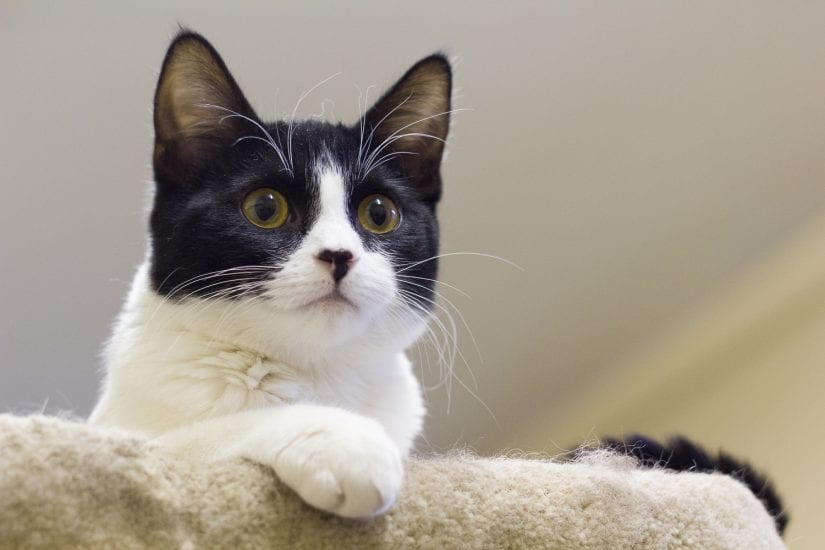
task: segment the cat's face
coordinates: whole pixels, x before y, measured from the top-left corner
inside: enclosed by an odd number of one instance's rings
[[[157,185],[151,221],[151,284],[158,295],[182,303],[215,299],[254,308],[258,314],[291,319],[335,340],[353,337],[382,322],[408,326],[413,318],[422,320],[431,308],[437,267],[438,233],[435,208],[441,192],[439,167],[448,128],[451,81],[449,64],[440,55],[421,60],[352,127],[313,121],[262,123],[255,114],[214,49],[200,36],[184,33],[173,42],[164,63],[156,95],[154,171]]]

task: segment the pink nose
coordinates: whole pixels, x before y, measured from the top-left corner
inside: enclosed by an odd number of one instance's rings
[[[339,282],[348,272],[351,267],[357,260],[349,250],[342,249],[334,251],[329,249],[324,249],[318,254],[317,258],[323,262],[329,263],[332,269],[332,275],[335,282]]]

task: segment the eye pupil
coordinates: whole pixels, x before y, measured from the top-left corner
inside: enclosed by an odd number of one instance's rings
[[[380,227],[384,226],[387,221],[389,214],[386,207],[380,199],[376,198],[370,205],[368,211],[370,217],[375,224],[375,225]]]
[[[274,196],[268,193],[267,195],[260,197],[256,202],[254,206],[255,212],[258,218],[262,220],[268,220],[272,218],[276,215],[277,205]]]

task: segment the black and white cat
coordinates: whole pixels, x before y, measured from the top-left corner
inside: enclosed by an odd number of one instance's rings
[[[216,51],[198,34],[183,32],[172,42],[163,64],[155,97],[154,200],[147,257],[137,274],[106,351],[106,376],[101,396],[89,422],[142,433],[173,452],[208,461],[242,457],[268,465],[310,505],[346,517],[369,517],[385,511],[395,500],[403,477],[402,462],[420,431],[424,412],[421,391],[403,351],[422,335],[432,314],[439,234],[435,210],[441,194],[440,166],[451,113],[451,66],[441,54],[420,60],[351,127],[313,121],[264,123],[257,117]],[[606,446],[638,457],[644,465],[683,470],[720,471],[742,479],[765,504],[782,532],[788,517],[772,486],[748,466],[723,454],[715,457],[682,438],[665,447],[638,435],[627,443],[609,439]]]
[[[438,249],[436,208],[441,192],[440,164],[449,127],[451,96],[451,67],[441,54],[420,60],[351,127],[313,121],[264,123],[256,115],[214,48],[200,35],[183,31],[171,44],[162,67],[155,98],[154,196],[148,256],[137,274],[106,351],[106,375],[101,397],[89,420],[94,424],[120,427],[151,437],[172,451],[208,460],[244,457],[273,467],[278,476],[312,506],[346,517],[368,517],[385,511],[395,500],[402,480],[402,463],[420,430],[424,411],[420,387],[403,352],[422,334],[430,317]]]

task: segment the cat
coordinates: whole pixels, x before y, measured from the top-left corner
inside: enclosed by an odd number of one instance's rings
[[[432,310],[438,263],[438,224],[435,212],[442,190],[440,167],[450,123],[452,79],[450,63],[439,53],[416,62],[352,127],[311,120],[264,122],[256,115],[216,50],[200,35],[184,30],[172,41],[162,65],[154,101],[154,193],[147,256],[140,267],[105,352],[105,375],[100,398],[88,421],[141,433],[171,452],[205,460],[245,458],[267,465],[309,504],[321,510],[349,518],[369,518],[385,512],[396,499],[403,477],[402,465],[420,431],[425,410],[420,387],[403,352],[424,333]],[[747,465],[724,455],[715,458],[682,438],[665,447],[639,435],[627,441],[606,440],[605,447],[639,458],[643,466],[728,473],[743,480],[764,503],[782,533],[788,518],[772,486]]]
[[[425,411],[420,387],[403,352],[423,334],[431,314],[438,263],[438,225],[435,212],[442,190],[440,170],[451,114],[452,70],[447,58],[438,52],[417,62],[351,126],[313,120],[264,122],[255,113],[215,48],[201,35],[184,29],[173,39],[163,62],[154,99],[154,192],[147,255],[136,276],[105,352],[105,375],[99,400],[88,421],[96,425],[117,427],[148,436],[170,452],[209,461],[243,457],[267,465],[310,506],[344,517],[368,518],[386,511],[396,499],[403,476],[402,464],[421,429]]]

